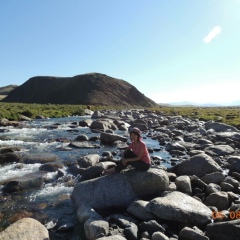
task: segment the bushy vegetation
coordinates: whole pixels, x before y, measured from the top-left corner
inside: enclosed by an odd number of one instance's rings
[[[77,115],[82,115],[84,114],[84,110],[87,106],[79,105],[68,105],[46,104],[33,104],[11,103],[2,103],[4,102],[0,103],[0,118],[6,118],[10,120],[19,120],[20,115],[23,115],[34,119],[35,117],[39,115],[43,115],[45,117],[55,118],[62,117]]]
[[[62,117],[77,115],[85,115],[84,110],[88,107],[85,105],[71,105],[49,104],[34,104],[12,103],[8,103],[0,102],[0,118],[6,118],[10,120],[19,120],[20,115],[24,115],[31,118],[35,119],[37,115],[42,115],[45,117],[55,118]],[[205,121],[212,120],[232,125],[240,129],[240,107],[176,107],[158,106],[160,107],[149,108],[149,110],[166,115],[180,115],[184,117],[188,117],[197,119]],[[91,105],[91,111],[109,109],[126,109],[125,105],[121,107],[117,106],[95,106]]]
[[[181,116],[193,118],[205,121],[213,120],[219,122],[225,123],[231,125],[232,125],[240,129],[240,107],[174,107],[160,106],[156,108],[152,108],[152,110],[163,113],[167,115],[181,115]]]

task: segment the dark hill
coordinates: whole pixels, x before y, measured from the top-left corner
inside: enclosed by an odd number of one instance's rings
[[[133,86],[126,81],[110,77],[106,75],[97,73],[92,73],[88,74],[79,75],[72,77],[58,77],[40,76],[31,78],[19,87],[10,92],[8,96],[1,101],[6,102],[36,103],[44,104],[48,103],[57,104],[72,104],[95,105],[105,105],[136,106],[149,107],[158,105],[153,101],[146,97]]]

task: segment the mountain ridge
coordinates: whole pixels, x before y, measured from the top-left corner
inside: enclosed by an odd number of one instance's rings
[[[10,92],[8,96],[1,100],[3,102],[38,103],[43,104],[51,103],[54,104],[72,104],[95,105],[108,105],[133,106],[152,107],[158,105],[154,101],[144,95],[135,87],[124,80],[114,78],[104,74],[98,73],[88,73],[69,77],[38,76],[31,78],[21,85]]]

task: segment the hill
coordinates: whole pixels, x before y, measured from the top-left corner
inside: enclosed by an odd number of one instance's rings
[[[16,85],[7,85],[9,86],[0,87],[0,100],[6,97],[11,91],[17,87],[19,86]]]
[[[158,106],[155,102],[146,97],[133,86],[126,81],[118,79],[99,73],[90,73],[75,76],[73,77],[60,77],[40,76],[31,78],[19,87],[10,92],[10,94],[1,101],[5,102],[38,103],[43,104],[51,103],[54,104],[72,104],[95,105],[101,105],[138,106],[147,107]]]

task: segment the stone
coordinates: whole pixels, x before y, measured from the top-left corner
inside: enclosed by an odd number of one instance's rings
[[[206,174],[206,175],[202,177],[202,180],[207,184],[212,183],[219,184],[225,179],[225,175],[221,172],[212,172],[214,173]]]
[[[81,167],[86,168],[92,166],[93,166],[98,163],[100,159],[100,155],[96,154],[89,154],[87,155],[86,155],[78,159],[77,161],[80,166]]]
[[[195,199],[183,193],[176,191],[172,192],[167,192],[161,197],[156,198],[150,201],[146,206],[146,210],[156,215],[159,219],[171,220],[184,223],[190,223],[199,226],[209,223],[211,219],[212,212],[207,206]]]
[[[142,232],[147,232],[151,235],[155,232],[165,232],[165,228],[161,225],[155,220],[148,220],[150,221],[145,221],[139,224],[139,230]]]
[[[206,236],[204,236],[204,233],[199,229],[195,227],[193,228],[186,227],[181,230],[179,235],[180,239],[189,240],[208,240],[210,239]]]
[[[205,147],[205,152],[210,154],[211,155],[222,156],[226,156],[231,154],[235,152],[235,151],[231,146],[227,145],[217,145],[213,146],[210,146],[206,148]]]
[[[219,171],[220,172],[222,171],[221,167],[209,156],[205,154],[198,154],[200,155],[196,155],[192,156],[189,160],[186,160],[182,162],[177,165],[172,167],[170,170],[171,171],[177,175],[179,176],[182,175],[195,175],[199,177],[202,177],[207,174],[210,173]]]
[[[19,155],[13,152],[5,152],[7,153],[0,154],[0,164],[8,163],[19,162],[20,162],[21,159]]]
[[[33,154],[27,155],[23,157],[22,162],[28,164],[41,163],[41,164],[45,163],[52,162],[56,161],[58,157],[54,154],[44,153],[39,154],[37,153],[38,154]]]
[[[238,219],[235,220],[222,222],[214,223],[207,224],[206,231],[207,237],[208,235],[211,240],[239,240],[240,238],[240,220]]]
[[[151,240],[169,240],[169,239],[164,233],[160,232],[154,232],[151,238]]]
[[[100,140],[105,143],[109,144],[113,144],[115,141],[119,141],[119,140],[123,142],[127,142],[128,139],[127,138],[120,135],[110,133],[106,133],[102,132],[100,135]]]
[[[207,131],[209,129],[213,129],[217,132],[239,132],[239,130],[237,128],[227,124],[217,122],[209,121],[205,123],[205,127]]]
[[[19,220],[11,225],[7,228],[4,231],[0,232],[0,240],[11,240],[24,239],[28,240],[32,239],[37,240],[46,240],[50,239],[49,236],[48,231],[41,223],[36,220],[32,218],[24,218],[20,220]]]
[[[177,177],[175,181],[177,188],[178,191],[191,195],[192,195],[191,181],[189,176],[180,176],[178,177]]]
[[[128,206],[127,211],[129,213],[135,217],[137,217],[139,219],[146,221],[151,220],[156,218],[155,215],[150,213],[146,211],[145,207],[148,203],[147,201],[141,200],[136,200],[138,201],[134,201]]]
[[[220,192],[211,193],[206,199],[204,203],[208,206],[213,206],[217,207],[217,208],[219,211],[228,209],[229,205],[229,204],[228,194],[225,192],[218,191]]]

